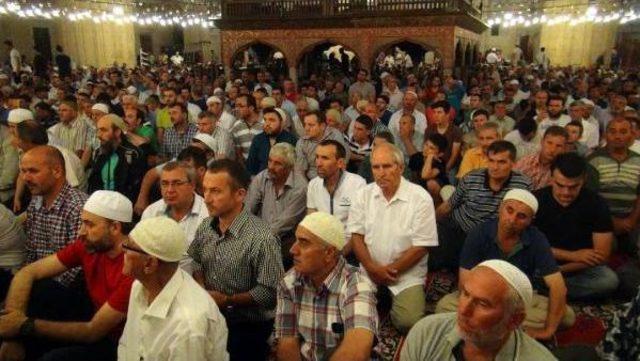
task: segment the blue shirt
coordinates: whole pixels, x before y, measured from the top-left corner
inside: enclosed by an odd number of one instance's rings
[[[496,259],[504,260],[519,268],[522,272],[526,274],[532,283],[536,280],[559,271],[546,236],[536,228],[531,226],[524,230],[519,241],[510,254],[505,254],[499,246],[497,237],[498,219],[494,218],[478,225],[467,236],[461,254],[460,267],[469,270],[485,260]]]
[[[256,135],[252,141],[249,151],[246,166],[251,175],[256,175],[267,168],[269,154],[271,146],[269,135],[263,132]],[[292,134],[285,130],[284,130],[275,137],[275,144],[285,142],[290,144],[295,147],[298,139]]]

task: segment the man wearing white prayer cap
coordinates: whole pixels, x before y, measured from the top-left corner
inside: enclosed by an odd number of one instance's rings
[[[222,127],[225,131],[230,131],[236,119],[233,115],[225,110],[223,98],[219,96],[212,96],[207,99],[206,103],[208,111],[212,113],[216,125]]]
[[[456,312],[442,313],[426,317],[417,323],[408,334],[400,357],[400,361],[445,360],[469,360],[484,359],[500,361],[514,360],[531,361],[557,360],[549,351],[530,336],[520,327],[525,319],[528,307],[532,302],[533,289],[527,275],[507,261],[493,259],[481,263],[470,270],[464,283],[460,285],[461,291]]]
[[[455,311],[459,304],[458,298],[473,268],[485,261],[497,259],[507,261],[526,275],[534,286],[541,287],[542,281],[549,294],[549,298],[535,294],[527,310],[527,314],[523,324],[528,335],[538,339],[550,339],[559,327],[570,327],[575,321],[575,314],[566,304],[567,289],[562,275],[553,255],[548,241],[545,235],[531,224],[539,206],[536,197],[529,191],[522,189],[511,189],[504,196],[498,212],[498,218],[485,221],[469,232],[461,252],[459,270],[459,291],[448,295],[439,301],[436,307],[436,313]]]
[[[74,359],[113,360],[117,352],[117,341],[127,314],[132,278],[122,273],[124,261],[123,242],[127,239],[126,232],[132,219],[133,208],[131,202],[123,195],[117,192],[100,190],[93,193],[84,204],[81,215],[81,225],[76,240],[54,254],[23,267],[14,277],[5,304],[6,315],[0,316],[0,335],[5,340],[0,353],[24,349],[28,359],[57,359],[62,355],[74,355]],[[84,281],[87,293],[79,292],[73,287],[64,287],[51,279],[75,267],[81,267],[84,274]],[[62,341],[65,346],[51,342],[46,340]]]
[[[185,233],[177,222],[167,217],[153,217],[142,220],[131,232],[127,241],[123,246],[125,250],[125,264],[122,272],[136,279],[131,289],[129,314],[118,348],[118,361],[160,360],[225,361],[230,360],[226,350],[228,332],[226,322],[214,300],[190,275],[179,267],[179,262],[185,257],[187,246]]]
[[[315,212],[306,216],[300,223],[296,231],[296,240],[290,251],[294,260],[294,265],[285,275],[278,287],[278,294],[275,326],[276,330],[275,336],[278,340],[277,360],[293,360],[297,359],[314,360],[334,359],[355,360],[369,360],[374,338],[377,334],[378,320],[376,308],[375,293],[371,285],[358,269],[346,263],[341,251],[345,245],[344,226],[338,218],[325,212]]]

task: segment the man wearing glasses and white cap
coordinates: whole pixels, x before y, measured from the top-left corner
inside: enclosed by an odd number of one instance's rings
[[[470,270],[485,260],[502,259],[512,264],[522,271],[536,287],[548,291],[549,297],[534,295],[524,322],[525,331],[532,337],[539,339],[551,339],[559,326],[569,327],[575,322],[575,314],[566,304],[567,289],[562,275],[552,253],[546,236],[531,224],[538,207],[538,201],[531,192],[521,189],[512,189],[506,193],[499,209],[498,218],[489,220],[480,224],[470,231],[465,241],[460,257],[459,280],[459,289],[463,292]],[[458,291],[444,297],[436,306],[437,313],[454,311],[459,306]]]
[[[456,314],[452,312],[428,316],[416,324],[409,333],[401,353],[400,361],[445,360],[474,360],[481,359],[501,361],[506,360],[541,361],[557,360],[548,350],[525,333],[520,327],[526,315],[526,311],[532,302],[533,290],[528,277],[516,267],[505,261],[495,259],[483,262],[468,271],[466,282],[462,285]]]
[[[95,191],[84,204],[81,216],[82,221],[77,240],[56,253],[26,266],[14,276],[5,304],[4,315],[0,317],[0,335],[5,341],[0,349],[0,358],[26,352],[27,359],[42,357],[48,360],[76,359],[113,360],[116,355],[116,346],[127,311],[132,278],[122,274],[124,259],[122,244],[126,238],[126,231],[132,218],[132,204],[124,195],[111,191]],[[82,267],[88,296],[76,290],[51,286],[53,277],[77,266]],[[21,337],[18,342],[14,337]]]
[[[152,361],[175,360],[204,361],[227,361],[229,357],[226,350],[228,332],[225,320],[211,296],[187,273],[179,268],[179,262],[183,259],[187,249],[184,232],[178,223],[167,217],[156,217],[142,220],[131,232],[129,238],[123,246],[125,252],[123,273],[135,278],[130,297],[130,310],[118,350],[118,361],[136,361],[147,360]]]

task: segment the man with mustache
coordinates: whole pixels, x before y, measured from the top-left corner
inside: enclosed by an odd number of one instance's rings
[[[541,277],[545,286],[539,285],[537,289],[548,290],[549,298],[535,294],[523,324],[528,335],[537,339],[551,339],[559,326],[569,327],[575,322],[575,315],[571,309],[566,306],[566,297],[567,291],[563,277],[552,254],[550,246],[544,234],[530,225],[538,208],[538,201],[529,191],[521,189],[513,189],[506,193],[500,206],[497,219],[491,219],[480,224],[470,231],[465,241],[460,257],[459,280],[460,291],[446,296],[439,302],[436,308],[437,313],[454,311],[459,305],[458,295],[465,292],[465,284],[469,276],[470,270],[485,260],[504,259],[526,274],[534,286]]]
[[[506,261],[494,259],[481,263],[469,271],[465,283],[461,285],[461,289],[457,313],[446,313],[429,316],[418,322],[408,334],[400,356],[400,361],[443,360],[528,360],[543,361],[556,359],[548,350],[522,331],[521,326],[526,316],[526,311],[533,301],[533,289],[527,276],[516,267]]]

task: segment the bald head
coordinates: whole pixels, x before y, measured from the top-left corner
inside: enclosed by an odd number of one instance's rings
[[[62,153],[54,147],[46,145],[34,147],[25,153],[20,162],[20,173],[22,178],[32,194],[44,196],[54,195],[60,191],[66,180],[65,167],[65,162]]]

